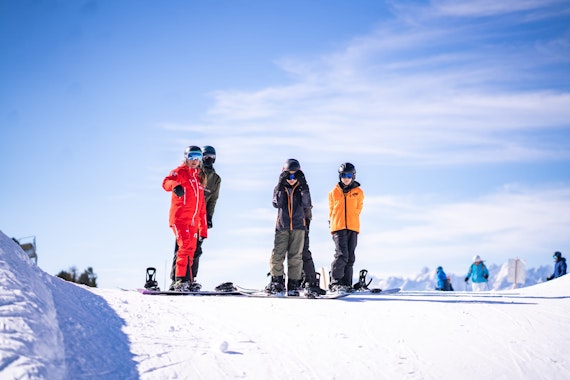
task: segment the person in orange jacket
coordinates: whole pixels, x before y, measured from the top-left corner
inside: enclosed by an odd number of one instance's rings
[[[363,205],[364,193],[360,187],[360,183],[355,180],[356,172],[354,165],[348,162],[341,164],[338,170],[339,176],[339,182],[329,193],[329,216],[330,230],[335,246],[335,250],[334,259],[331,265],[331,278],[330,289],[333,291],[347,291],[352,287],[353,271],[353,266],[355,262],[355,249],[357,245],[357,238],[360,231],[360,215]]]
[[[163,181],[162,185],[163,189],[172,193],[171,204],[169,216],[169,224],[173,231],[179,248],[177,254],[176,260],[175,281],[172,287],[175,291],[190,291],[193,281],[191,269],[199,233],[201,239],[207,238],[207,224],[204,191],[204,186],[202,182],[202,173],[200,167],[202,159],[202,150],[196,146],[189,146],[185,150],[183,163],[172,171]]]

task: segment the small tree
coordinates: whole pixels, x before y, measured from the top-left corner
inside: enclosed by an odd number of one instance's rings
[[[77,281],[78,283],[86,285],[92,287],[97,287],[97,286],[96,282],[97,276],[93,271],[92,267],[88,267],[79,277]]]
[[[88,267],[82,274],[78,276],[76,267],[70,267],[69,272],[63,270],[58,273],[57,276],[67,281],[81,284],[92,287],[97,287],[96,279],[97,281],[97,276],[94,272],[92,267]]]
[[[57,276],[67,281],[76,283],[77,277],[77,269],[76,267],[72,267],[67,271],[63,270],[58,273]]]

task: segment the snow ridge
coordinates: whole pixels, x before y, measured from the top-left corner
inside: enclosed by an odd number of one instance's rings
[[[22,250],[8,237],[0,231],[0,371],[2,378],[27,379],[139,379],[138,372],[130,350],[129,340],[122,330],[125,323],[101,296],[95,294],[86,287],[67,282],[44,272],[32,263]]]
[[[0,327],[2,331],[0,342],[0,371],[6,378],[31,379],[64,378],[65,366],[63,344],[63,338],[57,323],[56,311],[51,291],[45,285],[45,274],[38,268],[31,265],[28,257],[13,240],[0,232]]]

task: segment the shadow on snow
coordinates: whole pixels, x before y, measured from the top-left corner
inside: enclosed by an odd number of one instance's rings
[[[130,352],[129,339],[122,329],[125,323],[108,304],[103,298],[82,287],[57,279],[49,281],[56,310],[59,327],[62,334],[65,350],[65,361],[68,378],[81,379],[138,379],[139,376],[133,354]]]

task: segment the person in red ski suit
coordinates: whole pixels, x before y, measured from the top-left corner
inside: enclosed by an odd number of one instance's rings
[[[172,171],[163,181],[162,186],[164,190],[172,193],[169,217],[169,224],[174,233],[179,247],[176,260],[175,282],[173,286],[175,291],[189,291],[193,281],[191,267],[199,233],[201,239],[207,238],[207,223],[204,193],[204,186],[202,182],[201,162],[202,158],[202,153],[200,148],[196,146],[188,146],[185,151],[183,163]]]

